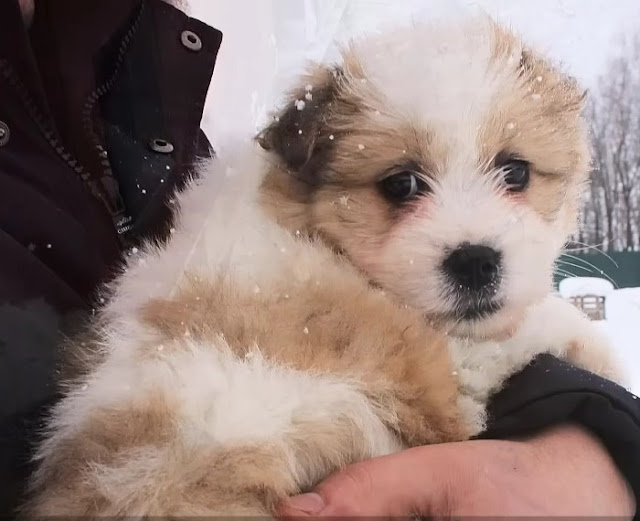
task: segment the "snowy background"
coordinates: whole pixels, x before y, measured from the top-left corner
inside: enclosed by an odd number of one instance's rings
[[[616,350],[630,380],[630,389],[635,395],[640,396],[640,288],[629,288],[617,290],[608,295],[606,302],[606,320],[597,323],[607,334]]]
[[[300,0],[190,0],[190,14],[221,30],[224,37],[206,110],[204,127],[214,140],[223,132],[255,128],[269,110],[273,109],[283,88],[292,84],[292,80],[302,69],[306,61],[331,59],[335,54],[336,45],[357,34],[383,29],[386,24],[408,23],[413,19],[430,20],[482,11],[518,30],[524,37],[582,81],[586,87],[594,86],[608,59],[623,35],[640,28],[640,0]]]
[[[331,60],[335,55],[337,46],[356,34],[383,29],[386,24],[406,23],[414,19],[434,20],[480,10],[511,26],[589,88],[594,88],[609,59],[615,52],[624,36],[640,29],[640,0],[302,0],[190,0],[190,14],[221,30],[224,37],[207,103],[203,126],[213,143],[228,134],[254,132],[277,106],[283,90],[293,83],[308,61]],[[640,289],[623,289],[607,294],[606,319],[598,324],[611,339],[631,379],[633,392],[640,395]]]

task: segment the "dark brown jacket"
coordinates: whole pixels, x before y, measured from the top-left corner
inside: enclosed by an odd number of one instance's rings
[[[165,233],[170,217],[167,194],[184,180],[197,156],[210,155],[209,143],[200,129],[203,108],[222,34],[159,0],[36,0],[35,18],[29,32],[23,25],[17,0],[0,0],[0,515],[14,502],[28,455],[29,441],[43,407],[55,397],[53,382],[58,338],[93,309],[96,288],[116,271],[123,251],[141,238]]]

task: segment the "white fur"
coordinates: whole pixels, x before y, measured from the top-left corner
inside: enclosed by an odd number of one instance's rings
[[[475,166],[476,141],[478,125],[490,110],[496,98],[511,89],[513,79],[505,67],[491,67],[490,60],[492,51],[491,33],[488,29],[488,20],[473,18],[464,23],[456,24],[430,24],[418,23],[412,28],[401,28],[388,34],[383,38],[365,38],[354,43],[353,49],[360,58],[366,78],[376,90],[383,93],[385,105],[384,114],[397,114],[433,130],[456,151],[460,160]],[[516,49],[513,58],[514,69],[519,59],[521,49]]]

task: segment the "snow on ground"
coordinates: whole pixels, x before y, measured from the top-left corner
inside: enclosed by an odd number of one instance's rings
[[[605,320],[595,322],[596,326],[603,331],[609,339],[617,357],[626,373],[632,392],[640,396],[640,288],[630,288],[614,290],[613,284],[606,279],[595,277],[576,277],[562,280],[559,285],[559,292],[562,297],[568,299],[573,297],[588,296],[600,296],[605,297]]]
[[[606,320],[596,323],[610,339],[613,347],[628,375],[632,393],[640,396],[640,288],[627,288],[613,291],[606,296]]]
[[[573,277],[562,280],[559,285],[559,292],[562,297],[566,299],[574,297],[587,296],[598,296],[605,297],[614,290],[613,284],[609,281],[605,279],[597,277]]]

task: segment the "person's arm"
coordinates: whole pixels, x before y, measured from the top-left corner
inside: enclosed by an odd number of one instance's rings
[[[488,518],[499,517],[525,517],[548,518],[564,516],[575,518],[599,516],[631,520],[635,508],[634,498],[621,475],[597,439],[577,426],[564,425],[541,433],[532,438],[518,441],[482,440],[418,447],[388,456],[359,463],[331,476],[318,486],[314,492],[293,498],[281,507],[281,518],[316,516],[340,518],[365,516],[386,519],[398,519],[413,515],[438,519],[445,519],[480,516]]]
[[[542,355],[509,381],[503,390],[493,397],[489,410],[490,421],[487,429],[480,438],[495,439],[524,435],[552,425],[570,421],[574,422],[598,437],[632,488],[637,502],[640,498],[640,399],[617,384],[580,369],[549,355]]]
[[[604,515],[630,519],[635,516],[640,474],[640,400],[612,383],[545,354],[513,378],[491,402],[489,427],[481,439],[465,442],[421,447],[354,465],[330,477],[318,486],[314,494],[296,497],[282,505],[282,517],[324,514],[328,516],[369,515],[393,517],[417,512],[423,515],[488,515],[585,516]]]

